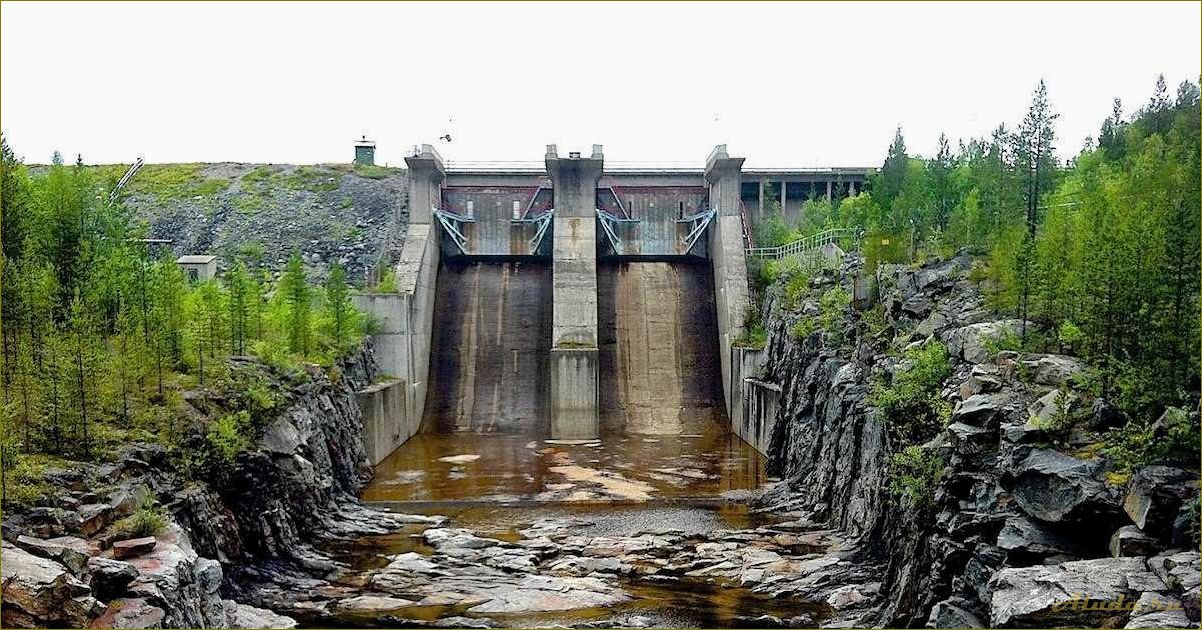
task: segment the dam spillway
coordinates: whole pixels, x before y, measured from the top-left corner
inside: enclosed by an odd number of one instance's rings
[[[427,399],[423,425],[428,430],[443,432],[462,431],[527,435],[541,437],[549,430],[549,414],[545,383],[549,380],[551,269],[544,261],[444,262],[438,270],[438,286],[434,306],[434,319],[430,375],[431,389]]]
[[[599,144],[589,154],[570,153],[564,158],[549,144],[543,165],[446,165],[432,146],[424,145],[408,158],[408,228],[396,272],[396,293],[358,296],[356,302],[380,324],[372,336],[381,369],[393,378],[373,391],[365,424],[370,459],[375,465],[420,430],[427,432],[519,436],[555,441],[606,440],[628,435],[700,435],[715,425],[738,434],[763,452],[767,405],[743,405],[748,377],[754,376],[758,350],[736,347],[749,305],[745,251],[751,244],[748,202],[755,203],[756,184],[743,181],[742,158],[731,158],[720,144],[700,168],[607,168]],[[811,196],[852,194],[865,173],[819,169],[758,174],[758,209],[765,208],[765,178],[782,178],[781,205],[788,214],[787,196],[808,189]]]
[[[598,266],[599,353],[599,406],[602,431],[665,435],[703,433],[709,424],[725,422],[716,316],[713,301],[712,271],[708,261],[646,262],[606,261]]]

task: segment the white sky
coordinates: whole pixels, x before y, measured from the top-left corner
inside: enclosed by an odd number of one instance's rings
[[[246,3],[4,3],[0,10],[0,124],[15,150],[29,162],[46,162],[54,149],[91,163],[128,162],[140,154],[149,162],[216,161],[313,163],[350,161],[353,141],[363,132],[378,142],[377,163],[400,164],[411,147],[450,132],[453,142],[437,146],[450,159],[542,160],[545,143],[558,143],[561,153],[604,143],[607,161],[700,160],[720,141],[751,164],[879,165],[896,124],[902,124],[911,153],[932,154],[941,129],[955,142],[1022,119],[1036,80],[1045,78],[1058,120],[1060,153],[1073,154],[1110,111],[1112,97],[1120,96],[1129,113],[1149,99],[1157,73],[1164,72],[1172,90],[1182,79],[1198,80],[1202,47],[1200,3],[827,4],[817,3],[520,4]]]

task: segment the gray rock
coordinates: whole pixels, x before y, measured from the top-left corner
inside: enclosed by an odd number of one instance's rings
[[[297,622],[292,618],[264,609],[238,603],[231,600],[225,600],[223,603],[229,628],[272,629],[289,630],[297,626]]]
[[[1038,449],[1033,451],[1017,466],[1012,492],[1015,500],[1025,512],[1043,521],[1056,522],[1083,515],[1113,512],[1117,510],[1117,500],[1099,478],[1102,463],[1099,459],[1081,460],[1051,449]]]
[[[988,342],[1010,335],[1018,334],[1021,326],[1021,320],[1013,319],[976,323],[946,331],[941,336],[941,340],[947,345],[949,353],[952,357],[961,359],[967,362],[977,364],[984,363],[990,359],[991,355],[987,347]]]
[[[926,624],[927,628],[983,628],[987,625],[980,617],[969,610],[969,602],[961,598],[950,598],[936,603],[932,608],[931,613]]]
[[[121,598],[110,602],[101,616],[93,622],[91,628],[111,628],[134,629],[163,628],[166,620],[166,612],[161,608],[156,606],[141,598]]]
[[[127,588],[138,576],[138,572],[130,563],[109,558],[93,557],[88,560],[87,565],[90,576],[90,584],[97,597],[107,601],[118,597],[124,594]]]
[[[1180,600],[1158,593],[1146,592],[1141,594],[1135,605],[1130,621],[1126,624],[1125,628],[1181,628],[1198,627],[1191,622]]]
[[[35,556],[5,541],[2,544],[2,561],[0,567],[3,583],[3,596],[2,619],[4,627],[50,626],[85,627],[103,611],[103,606],[92,595],[91,589],[62,565],[50,559]]]
[[[1058,390],[1051,390],[1028,406],[1029,423],[1036,428],[1041,428],[1048,425],[1058,414],[1070,412],[1077,403],[1079,399],[1076,393]]]
[[[1130,480],[1123,503],[1123,508],[1139,528],[1148,534],[1162,540],[1168,540],[1171,535],[1173,523],[1184,502],[1198,495],[1198,474],[1175,468],[1155,465],[1139,469]]]
[[[998,537],[997,546],[1007,552],[1030,554],[1040,556],[1050,556],[1060,554],[1073,556],[1080,553],[1080,545],[1074,538],[1056,530],[1051,526],[1033,520],[1024,516],[1013,516],[1007,519]]]
[[[951,418],[951,422],[959,422],[978,427],[996,426],[997,422],[1005,412],[1005,406],[1007,402],[1007,397],[1001,395],[985,394],[975,394],[956,404],[953,410]]]
[[[113,543],[111,548],[114,559],[123,559],[130,558],[145,554],[153,550],[157,544],[157,540],[152,536],[119,541]]]
[[[1058,565],[1000,569],[990,582],[990,625],[994,627],[1050,627],[1063,626],[1092,627],[1103,625],[1125,624],[1129,616],[1128,608],[1142,592],[1164,590],[1164,582],[1149,570],[1141,558],[1106,558],[1068,562]],[[1103,606],[1085,606],[1086,600]]]
[[[99,549],[82,539],[69,536],[59,537],[47,540],[25,536],[19,536],[16,541],[17,545],[33,554],[54,560],[65,566],[77,577],[82,577],[86,572],[89,557],[99,553]]]
[[[1128,556],[1150,556],[1155,554],[1161,549],[1156,540],[1146,535],[1135,525],[1128,525],[1119,528],[1112,536],[1109,545],[1110,552],[1113,557]]]
[[[1044,354],[1040,355],[1025,355],[1019,362],[1030,376],[1033,383],[1041,385],[1046,385],[1058,388],[1071,383],[1074,377],[1084,373],[1086,367],[1084,363],[1077,359],[1069,356],[1056,354]]]

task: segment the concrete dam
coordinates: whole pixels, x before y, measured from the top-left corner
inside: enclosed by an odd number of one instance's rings
[[[698,436],[715,428],[738,435],[762,451],[768,430],[761,426],[770,409],[761,392],[750,392],[756,404],[744,405],[755,362],[754,351],[731,346],[742,333],[748,302],[746,259],[754,222],[771,203],[795,215],[807,197],[853,195],[867,173],[826,169],[743,173],[743,158],[728,156],[724,145],[714,148],[701,169],[606,165],[600,144],[586,154],[561,155],[550,144],[542,163],[447,165],[434,148],[426,144],[409,157],[409,228],[397,272],[399,292],[357,296],[357,304],[380,323],[373,339],[381,368],[394,379],[376,388],[365,428],[369,457],[377,464],[416,434],[460,434],[560,441],[610,440],[629,435]]]

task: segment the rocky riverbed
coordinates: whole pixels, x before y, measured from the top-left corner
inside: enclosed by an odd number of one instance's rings
[[[733,509],[721,517],[710,508],[596,505],[564,512],[559,507],[469,510],[433,525],[416,525],[388,537],[368,537],[326,549],[341,565],[321,581],[284,579],[258,583],[250,597],[310,625],[509,627],[711,626],[796,627],[860,625],[879,597],[879,572],[856,560],[841,534],[811,523]]]

